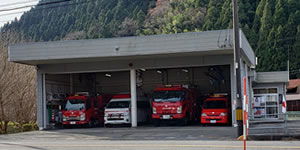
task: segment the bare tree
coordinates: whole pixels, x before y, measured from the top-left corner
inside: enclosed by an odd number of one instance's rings
[[[83,39],[88,35],[83,31],[80,31],[76,32],[69,33],[62,39],[65,40],[79,40]]]
[[[6,132],[7,128],[7,123],[10,121],[16,121],[22,123],[36,120],[36,103],[35,101],[36,93],[35,89],[36,85],[35,78],[36,80],[35,72],[36,72],[34,67],[30,66],[13,63],[8,61],[8,45],[15,43],[26,42],[26,41],[21,34],[14,32],[2,32],[0,36],[0,120],[1,128],[2,132]]]

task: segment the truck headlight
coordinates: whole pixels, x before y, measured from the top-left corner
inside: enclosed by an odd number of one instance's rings
[[[182,113],[182,106],[178,107],[177,108],[177,112],[178,114]]]
[[[201,116],[207,116],[207,114],[206,113],[202,113]]]
[[[63,117],[63,121],[67,121],[67,118],[64,114]]]
[[[156,109],[157,108],[153,107],[153,114],[154,114],[158,113],[156,111]]]
[[[226,116],[228,114],[226,113],[221,113],[220,116]]]
[[[83,121],[85,120],[85,114],[81,114],[80,116],[80,120]]]

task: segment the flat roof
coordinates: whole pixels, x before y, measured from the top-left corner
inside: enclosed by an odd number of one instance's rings
[[[17,44],[9,45],[9,61],[31,65],[48,64],[56,64],[85,62],[98,61],[128,59],[133,59],[146,57],[148,58],[160,56],[177,55],[181,56],[184,55],[191,55],[195,54],[204,56],[209,55],[214,55],[233,54],[233,34],[231,29],[221,30],[172,34],[162,35],[140,36],[129,37],[109,38],[99,39],[77,40],[46,42],[37,42]],[[243,32],[240,33],[240,41],[242,52],[242,57],[251,65],[255,65],[255,55]]]
[[[287,94],[286,96],[286,100],[289,101],[291,101],[300,100],[300,94]]]
[[[289,72],[287,71],[277,71],[273,72],[257,72],[256,75],[256,81],[254,82],[261,83],[288,83],[289,81]]]

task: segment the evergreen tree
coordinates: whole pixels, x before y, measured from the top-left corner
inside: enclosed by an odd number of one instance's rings
[[[264,51],[265,51],[269,48],[268,47],[265,40],[267,39],[269,34],[272,27],[272,16],[271,7],[269,1],[266,1],[263,12],[263,16],[261,18],[261,26],[259,32],[259,38],[258,47],[256,51],[256,54],[261,57],[259,57],[258,68],[258,70],[267,70],[265,69],[270,67],[265,65],[267,64],[267,63],[263,61],[267,61],[267,56]]]
[[[215,29],[215,25],[219,17],[220,13],[220,12],[222,9],[222,5],[224,1],[225,0],[210,0],[208,6],[208,8],[207,13],[205,18],[205,22],[203,26],[202,30],[206,31],[207,30],[211,30]]]

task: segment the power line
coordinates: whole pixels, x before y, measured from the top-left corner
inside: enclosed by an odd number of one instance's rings
[[[83,4],[84,3],[88,3],[94,1],[98,1],[96,0],[86,0],[88,1],[77,2],[69,4],[64,5],[54,6],[44,8],[40,8],[29,10],[32,11],[38,11],[42,10],[55,8],[64,7],[75,5]],[[21,12],[17,12],[5,14],[0,15],[1,16],[5,16],[9,15],[18,14],[26,12],[27,11],[19,11]],[[10,20],[4,21],[0,21],[0,23],[4,23],[14,21],[14,19]],[[70,1],[72,0],[68,0]]]
[[[98,1],[96,0],[86,0],[88,1],[78,2],[77,2],[69,4],[56,6],[48,7],[44,8],[40,8],[29,10],[32,11],[36,11],[48,9],[53,8],[63,7],[68,6],[81,4],[90,2],[94,1]],[[27,11],[21,11],[17,12],[3,14],[0,14],[0,16],[6,16],[10,15],[19,14],[26,12]]]
[[[10,11],[15,10],[22,9],[35,6],[43,6],[55,4],[63,3],[71,1],[74,1],[72,0],[60,0],[51,2],[40,3],[36,5],[28,5],[19,7],[4,9],[0,10],[0,12]]]
[[[81,4],[90,2],[95,1],[97,0],[87,0],[89,1],[79,2],[73,3],[64,5],[56,6],[49,7],[43,8],[33,9],[29,11],[36,11],[48,9],[53,8],[64,7],[68,6]],[[2,16],[9,16],[10,15],[19,14],[27,12],[28,11],[20,11],[18,12],[8,13],[4,14],[0,14],[0,18]],[[9,20],[7,21],[11,21],[13,20]]]
[[[38,2],[40,0],[30,0],[32,1],[28,1],[18,2],[12,3],[0,5],[0,7],[4,7],[17,5],[30,3],[34,2]]]

